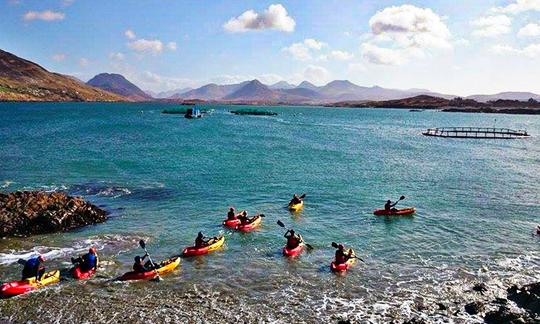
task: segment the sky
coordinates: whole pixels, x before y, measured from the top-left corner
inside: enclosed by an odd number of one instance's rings
[[[540,0],[506,0],[488,1],[458,0],[405,1],[367,0],[293,0],[289,1],[193,0],[0,0],[0,48],[41,65],[49,70],[75,76],[84,81],[101,72],[120,73],[145,90],[160,91],[199,86],[210,82],[228,84],[257,78],[267,85],[282,80],[297,84],[305,79],[319,86],[333,80],[349,80],[359,85],[402,89],[419,88],[455,95],[488,94],[504,91],[528,91],[540,93]]]

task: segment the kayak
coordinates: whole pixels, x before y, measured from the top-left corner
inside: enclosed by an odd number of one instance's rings
[[[303,250],[305,245],[302,241],[296,248],[292,249],[288,249],[287,244],[283,249],[283,255],[289,257],[293,257],[298,256]]]
[[[251,222],[247,224],[243,225],[239,225],[235,228],[238,230],[244,232],[248,232],[253,230],[260,226],[262,219],[262,217],[260,216],[254,216]]]
[[[94,268],[89,270],[85,272],[81,271],[80,266],[79,266],[72,268],[71,272],[73,277],[76,279],[86,279],[94,275],[96,271],[96,269]]]
[[[301,202],[297,204],[291,205],[288,206],[289,210],[292,211],[296,212],[301,210],[304,206],[304,201],[301,201]]]
[[[207,245],[208,246],[200,247],[198,248],[193,246],[191,247],[186,247],[183,251],[183,255],[186,256],[194,256],[203,255],[216,250],[222,247],[224,244],[225,239],[224,236],[221,236]]]
[[[235,228],[240,224],[240,220],[238,219],[234,219],[236,220],[225,220],[223,221],[223,225],[230,228]]]
[[[331,263],[330,267],[333,272],[343,272],[347,271],[350,267],[356,263],[356,258],[349,258],[345,263],[339,264],[336,265],[334,261],[332,262]],[[355,254],[353,250],[351,249],[349,249],[347,253],[352,252],[352,255],[355,256]]]
[[[405,216],[414,214],[416,212],[416,208],[412,207],[408,207],[410,208],[405,208],[394,210],[387,211],[387,210],[382,209],[376,210],[374,211],[374,215],[381,216]]]
[[[131,271],[124,274],[117,279],[122,281],[131,280],[140,280],[153,279],[156,275],[156,271],[160,276],[170,272],[177,268],[180,263],[180,257],[175,257],[164,261],[160,264],[160,268],[153,270],[145,272],[137,272]]]
[[[46,273],[42,276],[41,280],[38,281],[34,278],[24,280],[5,283],[0,286],[0,295],[4,297],[9,297],[18,295],[26,293],[60,281],[60,270],[55,270]]]

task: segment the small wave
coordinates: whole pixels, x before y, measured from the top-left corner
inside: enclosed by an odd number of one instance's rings
[[[0,186],[0,188],[6,188],[10,186],[10,185],[14,183],[14,181],[8,180],[4,180]]]

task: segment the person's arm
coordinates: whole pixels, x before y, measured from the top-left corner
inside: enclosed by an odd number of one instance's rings
[[[288,235],[290,231],[291,230],[287,230],[287,231],[284,235],[285,238],[288,238]]]
[[[390,205],[390,207],[394,207],[396,205],[398,205],[396,204],[400,201],[396,201],[396,202]]]

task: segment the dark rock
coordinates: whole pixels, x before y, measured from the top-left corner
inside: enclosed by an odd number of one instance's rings
[[[403,322],[403,324],[426,324],[428,323],[424,320],[420,318],[415,317],[413,318]]]
[[[351,324],[351,321],[349,320],[340,320],[336,323],[341,324]]]
[[[472,289],[474,291],[481,293],[482,295],[488,290],[486,285],[484,284],[486,283],[477,283],[479,284],[475,284]]]
[[[508,289],[508,299],[514,301],[519,307],[523,308],[532,314],[540,315],[540,282],[524,286],[519,288],[515,285]]]
[[[483,312],[485,309],[485,307],[483,303],[478,301],[476,301],[465,305],[465,310],[468,314],[473,315]]]
[[[494,302],[495,304],[506,305],[508,302],[508,300],[503,298],[495,298]]]
[[[448,308],[445,304],[441,303],[437,303],[436,305],[437,305],[439,310],[447,310]]]
[[[72,230],[86,225],[104,222],[107,218],[107,213],[103,210],[85,201],[79,197],[72,197],[60,192],[54,192],[50,193],[38,191],[31,192],[25,191],[23,192],[13,192],[6,194],[0,192],[0,237],[11,236],[23,236]]]
[[[531,319],[527,317],[520,314],[512,313],[509,309],[504,306],[500,306],[498,310],[487,312],[484,318],[485,323],[490,324],[504,324],[508,323],[509,324],[526,323],[531,322]]]

